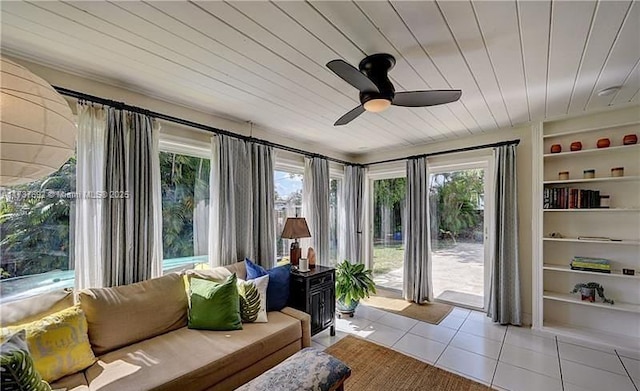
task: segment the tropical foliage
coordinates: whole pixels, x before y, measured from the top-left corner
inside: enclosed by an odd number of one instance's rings
[[[346,259],[336,267],[336,299],[350,306],[352,301],[358,301],[369,296],[376,293],[375,283],[374,283],[371,270],[365,270],[365,264],[353,264]]]
[[[404,205],[406,190],[406,178],[393,178],[389,179],[377,180],[374,183],[374,211],[374,238],[378,241],[385,241],[389,234],[393,240],[402,240],[402,224],[404,209]]]
[[[70,248],[70,233],[69,216],[75,202],[75,175],[76,159],[71,157],[60,169],[44,179],[25,184],[2,188],[0,196],[0,265],[2,278],[41,273],[57,269],[68,270],[72,264],[73,252]]]
[[[25,184],[0,189],[0,277],[5,278],[42,273],[54,270],[73,270],[73,225],[69,222],[74,219],[76,159],[72,158],[57,171],[44,179]],[[160,156],[163,209],[163,246],[165,259],[197,255],[194,251],[194,209],[200,203],[208,206],[210,160],[201,158],[162,152]]]
[[[209,184],[210,160],[196,157],[165,152],[161,152],[160,155],[163,226],[163,247],[164,259],[168,259],[198,255],[203,255],[194,253],[194,229],[200,229],[206,227],[208,223],[203,227],[197,227],[194,223],[194,210],[199,204],[208,206],[209,196]]]
[[[432,222],[431,231],[433,236],[442,239],[449,239],[455,242],[461,235],[467,239],[474,240],[477,232],[482,232],[483,214],[479,209],[482,203],[484,190],[484,170],[478,169],[465,170],[434,174],[430,179],[430,195],[431,217]]]

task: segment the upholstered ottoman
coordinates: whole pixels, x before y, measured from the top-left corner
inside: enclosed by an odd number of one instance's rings
[[[338,359],[315,348],[309,347],[298,352],[273,368],[246,384],[236,389],[236,391],[309,391],[342,391],[344,382],[351,374],[351,369]]]

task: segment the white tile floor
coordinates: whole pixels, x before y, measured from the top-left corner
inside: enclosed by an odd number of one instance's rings
[[[332,338],[327,330],[313,337],[313,345],[323,350],[350,333],[388,347],[433,365],[490,386],[494,389],[514,391],[599,391],[604,390],[637,391],[640,384],[640,352],[593,347],[583,344],[569,343],[556,337],[535,335],[527,328],[495,325],[483,313],[456,307],[438,326],[386,312],[361,304],[353,318],[345,317],[337,320],[336,335]]]

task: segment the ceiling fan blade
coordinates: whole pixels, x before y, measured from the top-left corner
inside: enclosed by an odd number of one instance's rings
[[[429,90],[425,91],[412,91],[396,93],[394,98],[392,104],[396,106],[415,107],[433,106],[457,101],[461,97],[462,91],[460,90]]]
[[[339,126],[348,124],[350,122],[356,118],[360,115],[365,111],[364,107],[361,105],[359,105],[339,118],[334,124],[334,126]]]
[[[326,66],[341,78],[362,92],[379,92],[378,87],[366,76],[357,69],[348,63],[342,60],[333,60],[326,64]]]

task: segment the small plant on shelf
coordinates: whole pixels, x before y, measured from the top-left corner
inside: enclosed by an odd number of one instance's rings
[[[603,302],[613,305],[615,301],[608,299],[604,296],[604,288],[599,284],[595,282],[590,282],[588,283],[580,283],[575,285],[571,293],[575,293],[580,292],[582,300],[587,300],[591,302],[595,302],[595,298],[596,292],[599,297],[603,299]]]

